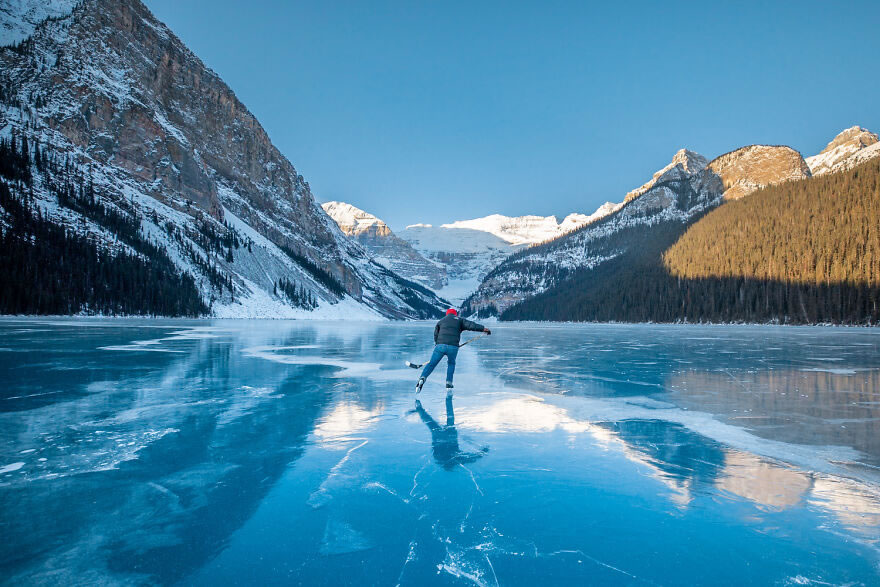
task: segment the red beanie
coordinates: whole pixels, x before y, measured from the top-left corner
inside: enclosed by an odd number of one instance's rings
[[[451,308],[446,311],[446,315],[456,315],[457,317],[457,312],[455,309]]]

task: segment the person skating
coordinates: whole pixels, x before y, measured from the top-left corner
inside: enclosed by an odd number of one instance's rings
[[[459,317],[455,309],[450,308],[446,311],[446,316],[437,322],[434,329],[434,338],[435,346],[430,360],[425,366],[416,385],[416,393],[420,392],[427,378],[433,371],[444,355],[447,359],[447,368],[446,385],[447,389],[453,389],[453,378],[457,354],[459,349],[461,333],[466,330],[486,333],[490,335],[491,331],[482,325]]]

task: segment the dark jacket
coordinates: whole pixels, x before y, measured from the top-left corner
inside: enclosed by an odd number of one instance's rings
[[[439,320],[435,326],[434,333],[434,340],[435,344],[444,344],[456,346],[460,345],[460,340],[461,332],[466,330],[475,331],[482,331],[486,328],[482,325],[450,314]]]

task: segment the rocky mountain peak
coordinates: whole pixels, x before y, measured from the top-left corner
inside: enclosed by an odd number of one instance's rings
[[[786,181],[811,177],[811,173],[807,163],[798,151],[786,146],[750,145],[725,154],[718,157],[708,164],[707,170],[722,182],[724,199],[738,199],[762,187]]]
[[[670,165],[672,166],[680,164],[684,170],[692,174],[702,169],[708,162],[705,157],[695,152],[685,148],[682,148],[674,155]]]
[[[867,160],[880,155],[880,141],[877,134],[858,126],[853,126],[836,135],[819,154],[805,159],[813,175],[821,175],[847,169]]]
[[[0,2],[0,16],[8,34],[26,35],[26,45],[0,49],[0,128],[35,143],[93,182],[101,204],[140,223],[142,233],[166,253],[178,271],[193,276],[204,301],[216,316],[299,315],[318,308],[328,316],[349,312],[363,316],[424,317],[432,315],[441,303],[431,292],[414,287],[386,267],[377,265],[362,246],[346,237],[315,201],[307,182],[273,144],[262,126],[232,90],[138,0],[17,0]],[[67,208],[60,210],[47,182],[35,186],[35,201],[56,223],[85,213]],[[102,227],[84,218],[77,226],[111,249],[117,241]],[[290,286],[289,293],[278,293],[281,278]],[[236,243],[224,251],[220,243]]]
[[[857,145],[862,148],[878,142],[878,135],[857,125],[846,129],[841,132],[832,139],[821,153],[826,153],[846,144]]]
[[[624,202],[628,202],[640,196],[649,190],[657,184],[665,181],[680,180],[693,175],[697,173],[707,166],[708,160],[703,156],[686,148],[682,148],[675,153],[670,163],[661,169],[654,173],[653,178],[638,188],[627,193]]]
[[[337,224],[344,234],[351,236],[358,236],[363,235],[380,237],[389,236],[392,232],[385,222],[375,216],[348,203],[336,201],[332,201],[321,204],[324,210]]]

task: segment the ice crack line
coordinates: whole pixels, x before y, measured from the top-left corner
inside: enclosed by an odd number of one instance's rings
[[[418,478],[421,473],[427,468],[430,462],[428,461],[417,471],[413,478],[413,485],[411,490],[409,494],[411,497],[415,497],[415,492],[418,485]]]
[[[416,553],[417,543],[414,539],[410,541],[409,550],[400,572],[397,580],[396,587],[400,587],[405,570],[408,564],[416,558]]]
[[[349,449],[344,457],[335,465],[331,469],[328,475],[315,492],[311,494],[306,502],[314,508],[318,508],[326,504],[332,497],[330,492],[335,480],[341,476],[340,471],[350,459],[353,452],[359,449],[368,443],[365,439],[362,443]]]
[[[482,496],[484,496],[484,494],[477,482],[475,477],[472,471],[467,467],[463,464],[459,463],[459,467],[460,466],[467,471],[471,478],[478,493]]]
[[[546,555],[549,556],[553,556],[561,554],[577,554],[601,566],[641,581],[644,580],[624,570],[599,560],[585,553],[581,549],[576,550],[559,550]]]

